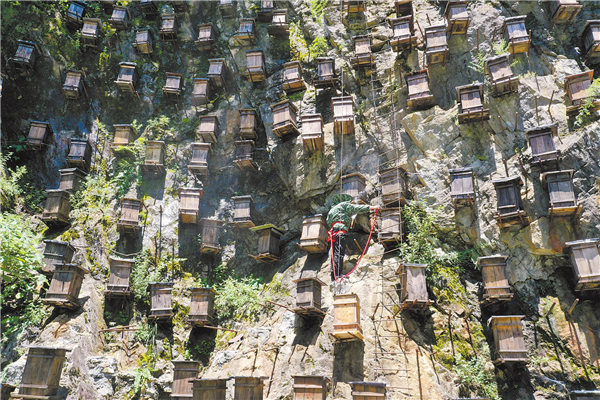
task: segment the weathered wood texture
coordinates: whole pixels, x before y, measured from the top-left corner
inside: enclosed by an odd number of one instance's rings
[[[67,164],[72,168],[78,168],[87,173],[90,170],[92,153],[92,147],[90,141],[87,139],[80,139],[70,138],[70,144],[69,153],[67,157]]]
[[[328,286],[323,282],[316,278],[303,278],[292,281],[296,284],[296,307],[293,312],[308,318],[313,317],[318,317],[323,318],[325,314],[321,307],[322,303],[322,286]]]
[[[500,227],[505,227],[520,224],[524,226],[529,225],[529,219],[524,209],[520,192],[523,183],[520,176],[514,176],[506,178],[491,181],[495,187],[497,198],[497,213],[496,217]]]
[[[391,167],[379,171],[379,179],[382,195],[382,200],[385,206],[391,207],[401,205],[405,205],[407,196],[408,188],[406,181],[406,172],[400,167]]]
[[[317,66],[317,75],[313,78],[313,83],[316,88],[335,88],[339,82],[339,79],[336,74],[335,61],[335,57],[320,57],[316,58]]]
[[[200,188],[180,188],[178,192],[180,201],[179,212],[180,222],[184,224],[195,224],[198,222],[200,201],[203,195],[203,190]]]
[[[115,134],[113,143],[113,147],[123,146],[127,146],[133,143],[137,134],[137,132],[132,124],[114,124],[113,126],[115,130]]]
[[[14,56],[8,60],[8,64],[15,73],[24,76],[32,76],[37,59],[40,54],[40,50],[35,42],[23,40],[17,40],[18,46]]]
[[[69,7],[67,11],[66,18],[67,24],[69,28],[76,29],[81,28],[83,25],[84,18],[87,14],[86,5],[83,1],[72,1],[69,3]]]
[[[172,293],[173,283],[165,282],[161,283],[149,283],[149,288],[151,300],[151,308],[148,320],[169,321],[173,318],[172,303]]]
[[[337,341],[351,341],[358,340],[362,341],[363,337],[362,330],[360,323],[360,300],[357,294],[352,294],[334,295],[333,310],[334,317],[333,324],[333,331],[330,335]]]
[[[408,96],[407,105],[410,110],[420,110],[432,107],[435,103],[434,97],[431,93],[429,86],[429,74],[427,69],[414,72],[405,74],[403,74],[408,87]]]
[[[503,54],[498,56],[485,59],[485,71],[491,80],[492,88],[492,96],[496,97],[514,92],[518,92],[519,81],[519,77],[514,74],[510,65],[510,54]]]
[[[348,14],[363,13],[365,10],[365,0],[342,0],[342,4],[343,12],[344,12]]]
[[[568,76],[565,79],[565,88],[568,100],[567,105],[567,116],[573,116],[578,114],[580,109],[586,102],[589,96],[587,91],[591,85],[593,78],[593,69],[579,74]],[[592,101],[592,105],[589,111],[592,112],[600,109],[600,99],[593,98]]]
[[[361,68],[372,67],[375,62],[375,56],[372,52],[371,45],[371,36],[357,36],[353,38],[354,46],[354,56],[350,60],[351,65],[355,68]]]
[[[284,69],[282,79],[282,89],[288,94],[307,89],[304,82],[302,77],[303,71],[300,61],[292,61],[284,64]]]
[[[142,29],[137,29],[135,32],[135,40],[133,44],[138,54],[153,54],[153,40],[152,31],[148,28],[144,28]]]
[[[474,190],[474,180],[472,168],[462,168],[458,169],[450,169],[451,193],[451,197],[454,207],[457,207],[465,205],[472,207],[474,206],[475,193]]]
[[[383,244],[387,248],[395,248],[402,239],[402,231],[403,227],[402,216],[402,209],[399,207],[393,207],[391,208],[382,208],[379,210],[378,223],[378,241]]]
[[[328,233],[328,228],[326,222],[325,216],[321,214],[310,216],[304,218],[302,226],[302,232],[300,242],[300,247],[308,253],[323,253],[327,252],[328,245],[327,241]]]
[[[135,260],[131,258],[125,258],[109,257],[110,265],[110,275],[108,284],[104,295],[108,297],[121,296],[131,296],[130,283],[130,277],[133,265],[135,264]]]
[[[234,202],[234,212],[233,221],[236,227],[241,228],[246,228],[255,227],[251,217],[251,208],[253,201],[251,196],[236,196],[231,198]]]
[[[267,31],[269,35],[278,37],[282,37],[288,35],[289,29],[288,18],[287,13],[287,9],[272,10],[272,23],[267,27]]]
[[[283,231],[269,224],[251,228],[251,230],[259,234],[258,243],[258,254],[251,257],[267,262],[276,261],[280,259],[280,239],[283,235]]]
[[[261,50],[246,51],[246,65],[249,82],[261,82],[266,79],[265,60],[264,52]]]
[[[127,62],[120,62],[120,70],[117,79],[115,83],[119,92],[126,94],[135,94],[137,85],[139,80],[139,75],[137,70],[137,66],[135,63]]]
[[[313,376],[309,375],[299,376],[293,376],[294,381],[293,386],[293,391],[294,395],[293,400],[326,400],[327,390],[327,378],[323,376]]]
[[[583,46],[583,53],[587,59],[600,57],[600,20],[588,20],[579,34],[581,38]]]
[[[227,379],[194,379],[192,388],[193,394],[193,400],[226,400],[227,386]]]
[[[531,150],[531,157],[529,161],[531,166],[532,170],[539,171],[555,170],[559,169],[561,156],[561,152],[557,149],[554,141],[554,137],[558,136],[558,123],[537,127],[524,130],[526,134]]]
[[[563,170],[559,171],[547,172],[542,175],[542,181],[547,187],[549,195],[550,203],[549,213],[551,217],[560,217],[564,216],[569,217],[578,214],[581,209],[578,204],[577,199],[575,195],[573,181],[573,170]]]
[[[191,99],[192,106],[197,107],[201,107],[209,102],[212,95],[212,90],[210,80],[209,78],[193,78],[193,89]]]
[[[498,302],[503,302],[510,301],[513,297],[506,273],[506,264],[507,256],[495,255],[493,256],[479,257],[477,263],[481,269],[483,282],[484,286],[482,303],[486,305]]]
[[[200,252],[204,254],[215,255],[219,253],[221,248],[220,243],[220,236],[222,228],[224,221],[217,220],[211,219],[201,219],[202,233],[202,237],[200,249]]]
[[[190,310],[187,321],[193,326],[200,326],[211,325],[213,324],[214,310],[214,303],[217,292],[212,288],[207,287],[203,288],[191,288],[191,297]]]
[[[394,18],[389,21],[392,29],[393,34],[390,40],[390,44],[394,52],[398,52],[406,50],[411,50],[416,44],[417,38],[414,34],[414,25],[411,15],[398,18]]]
[[[470,13],[467,8],[469,2],[465,1],[456,1],[447,3],[444,15],[447,27],[447,30],[450,35],[460,34],[458,35],[466,35],[471,21]]]
[[[142,168],[144,172],[157,173],[164,173],[165,171],[164,165],[165,147],[165,143],[162,141],[147,141],[145,151],[145,160]]]
[[[600,290],[600,256],[599,247],[600,240],[597,238],[574,241],[565,243],[566,248],[570,253],[572,266],[576,279],[576,285],[575,289],[577,292],[596,291]]]
[[[193,385],[192,381],[198,377],[200,363],[196,361],[172,361],[173,365],[173,383],[171,397],[170,395],[171,400],[192,400],[193,396]]]
[[[76,264],[55,264],[55,268],[54,273],[45,297],[42,301],[45,304],[50,304],[60,308],[66,308],[75,309],[79,308],[78,299],[85,273],[90,273],[86,269]]]
[[[43,259],[44,265],[42,266],[41,273],[50,277],[54,274],[55,264],[67,264],[71,263],[76,248],[70,244],[70,243],[58,240],[44,240],[45,246],[43,254]]]
[[[258,135],[259,119],[257,113],[255,109],[241,109],[239,113],[240,113],[240,138],[244,140],[254,140],[258,139]]]
[[[281,140],[286,140],[300,133],[297,126],[297,109],[292,102],[288,100],[284,100],[271,106],[273,117],[273,133],[283,139]]]
[[[62,88],[65,98],[72,100],[78,100],[82,97],[86,95],[86,91],[85,87],[84,78],[85,74],[81,71],[68,71],[66,75],[65,81]]]
[[[562,24],[572,22],[581,10],[583,6],[579,4],[579,1],[575,0],[554,0],[552,1],[547,1],[548,6],[553,24]]]
[[[161,17],[161,26],[159,32],[160,37],[164,41],[176,41],[178,33],[178,22],[176,14],[163,14]]]
[[[345,96],[343,97],[332,97],[332,105],[334,120],[334,133],[339,135],[350,134],[354,134],[354,122],[355,120],[353,111],[354,105],[353,96]]]
[[[263,396],[264,388],[263,379],[258,377],[238,377],[240,376],[234,378],[234,400],[263,400]]]
[[[440,63],[446,64],[449,53],[449,51],[446,34],[446,24],[430,26],[424,28],[425,33],[426,51],[425,49],[427,66]]]
[[[427,264],[412,264],[406,263],[401,265],[397,271],[401,279],[401,292],[400,299],[403,309],[416,309],[422,311],[431,303],[428,296],[426,278],[426,274]]]
[[[199,139],[206,143],[210,143],[215,144],[218,142],[217,137],[219,132],[220,124],[217,116],[213,115],[207,115],[199,118],[199,124],[197,128],[196,133]]]
[[[138,199],[130,198],[123,198],[121,201],[121,215],[117,223],[117,228],[122,231],[126,233],[135,233],[140,228],[139,219],[139,213],[141,209],[142,205],[142,201]]]
[[[100,40],[99,36],[102,29],[102,23],[100,19],[96,18],[83,18],[83,27],[80,34],[80,43],[85,47],[90,47],[97,50],[100,45]]]
[[[238,46],[245,46],[257,43],[256,42],[255,33],[256,32],[255,21],[253,18],[240,18],[239,23],[239,27],[238,32],[234,36],[234,40]]]
[[[494,338],[495,348],[493,359],[493,364],[514,363],[525,363],[528,361],[527,352],[524,339],[522,322],[523,316],[508,315],[506,316],[492,316],[488,322],[492,329]]]
[[[45,145],[49,143],[53,136],[53,131],[51,126],[49,122],[35,121],[31,120],[30,125],[29,132],[27,141],[29,145],[30,145],[36,149],[41,149]]]
[[[184,78],[183,75],[184,74],[167,72],[166,75],[166,82],[162,89],[164,96],[167,100],[174,101],[176,102],[180,100],[182,91]]]
[[[44,223],[49,226],[65,225],[69,224],[69,215],[71,210],[70,197],[70,193],[65,190],[46,190],[47,196],[43,213],[41,218]]]
[[[352,388],[352,400],[378,400],[385,399],[387,390],[386,387],[386,383],[378,382],[364,382],[360,381],[358,382],[349,382]]]
[[[28,350],[26,362],[18,388],[18,393],[13,393],[11,399],[48,399],[53,400],[52,396],[57,396],[60,385],[60,379],[64,363],[68,349],[35,346],[31,346]]]
[[[505,39],[509,46],[509,51],[512,55],[522,53],[528,53],[531,40],[526,28],[525,22],[526,16],[514,16],[516,17],[505,18],[502,30]]]
[[[86,179],[87,175],[86,173],[77,168],[70,168],[66,169],[59,169],[60,176],[59,189],[68,191],[72,194],[76,193],[79,189],[84,180]]]
[[[209,175],[209,157],[212,152],[212,145],[209,143],[191,143],[192,151],[192,158],[188,166],[188,170],[199,178],[207,178]]]
[[[241,170],[247,170],[256,171],[258,167],[254,160],[255,150],[254,152],[255,142],[252,140],[244,140],[240,141],[234,141],[235,148],[234,155],[234,164]]]
[[[198,27],[198,31],[199,31],[197,40],[195,42],[196,47],[201,51],[211,51],[216,40],[216,32],[214,27],[212,23],[205,24],[200,24]]]
[[[462,112],[458,116],[459,124],[475,122],[481,122],[483,125],[483,121],[490,119],[490,110],[483,107],[484,93],[483,88],[483,84],[476,82],[469,85],[460,86],[456,88],[458,101]]]
[[[117,30],[125,30],[128,28],[130,17],[128,8],[123,6],[114,6],[111,16],[109,20],[111,27]]]
[[[412,1],[410,0],[395,0],[394,5],[397,17],[410,16],[414,18],[413,8]]]

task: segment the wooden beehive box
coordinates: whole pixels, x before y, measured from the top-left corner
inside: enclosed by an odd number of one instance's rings
[[[458,115],[459,124],[481,121],[489,120],[490,116],[489,109],[483,108],[483,101],[484,97],[483,90],[483,83],[476,82],[472,84],[456,87],[458,102],[461,108],[462,113]]]
[[[396,17],[409,16],[414,17],[413,9],[412,4],[412,0],[395,0],[394,3],[396,13]]]
[[[296,299],[296,307],[293,311],[297,314],[307,318],[315,317],[324,318],[325,314],[321,307],[322,295],[322,286],[328,286],[323,282],[316,278],[310,277],[312,278],[305,278],[294,280],[293,281],[296,285],[297,292]]]
[[[152,32],[148,27],[143,29],[137,29],[135,32],[135,40],[133,44],[138,54],[152,54],[153,50],[153,43]]]
[[[165,171],[164,165],[165,145],[164,141],[146,141],[145,156],[145,160],[142,166],[143,171],[147,172],[158,173],[164,173]]]
[[[249,82],[263,82],[266,78],[265,61],[264,52],[261,50],[252,50],[246,52],[246,63],[248,78]]]
[[[503,54],[498,56],[485,59],[485,71],[491,81],[492,87],[492,96],[495,97],[514,92],[518,92],[519,81],[519,77],[514,74],[510,66],[509,54]]]
[[[193,89],[191,99],[192,106],[196,107],[200,107],[208,103],[212,94],[211,89],[210,78],[193,78]]]
[[[179,73],[174,73],[166,72],[166,81],[165,85],[162,89],[164,95],[167,100],[178,102],[180,98],[183,85],[183,75]]]
[[[235,147],[234,160],[235,165],[241,170],[250,170],[255,171],[257,170],[257,166],[254,160],[254,140],[243,140],[241,141],[235,141],[234,143]]]
[[[257,256],[251,255],[252,258],[262,261],[267,262],[279,261],[281,255],[280,248],[280,239],[284,232],[282,229],[278,228],[271,224],[264,224],[266,225],[257,226],[250,228],[250,230],[259,234],[258,243]]]
[[[67,162],[70,168],[79,168],[85,172],[89,172],[90,164],[91,164],[92,148],[90,143],[88,139],[80,139],[70,138],[70,146],[69,153],[67,157]]]
[[[332,98],[332,103],[334,122],[334,132],[337,134],[354,134],[354,115],[353,110],[354,104],[352,96],[347,96],[343,97],[336,97]]]
[[[527,214],[524,209],[520,192],[520,188],[524,185],[520,176],[513,176],[492,181],[496,190],[497,198],[497,214],[496,218],[499,222],[499,227],[506,227],[518,224],[525,226],[529,224],[529,220]]]
[[[227,386],[227,379],[194,379],[192,391],[193,391],[193,400],[226,400]]]
[[[159,35],[163,41],[176,41],[178,33],[178,23],[176,14],[164,14],[161,18],[161,27],[159,31]]]
[[[273,133],[285,140],[300,133],[297,127],[297,109],[290,100],[285,100],[271,106],[273,117]]]
[[[424,69],[416,72],[408,73],[404,75],[408,88],[408,96],[407,105],[410,110],[420,110],[432,107],[436,103],[430,90],[429,83],[429,77],[428,70]]]
[[[357,294],[349,293],[351,294],[334,295],[333,310],[334,317],[333,324],[333,331],[330,335],[337,341],[348,341],[363,340],[362,329],[360,323],[360,300]]]
[[[551,219],[554,217],[571,216],[576,215],[581,211],[581,207],[579,206],[574,192],[573,179],[573,170],[564,170],[560,171],[553,171],[542,174],[542,182],[547,185],[550,201],[550,207],[549,212]]]
[[[30,126],[27,140],[28,144],[37,149],[41,149],[44,145],[49,144],[50,140],[53,135],[53,131],[51,126],[49,122],[38,121],[30,120]]]
[[[118,229],[126,233],[133,233],[137,232],[140,228],[139,219],[139,213],[142,207],[142,201],[138,199],[130,198],[123,198],[121,201],[121,214],[117,224]]]
[[[317,74],[313,80],[314,88],[326,88],[330,87],[335,88],[339,80],[336,75],[335,62],[335,57],[320,57],[316,58],[317,66]]]
[[[578,114],[580,109],[587,100],[589,96],[587,92],[588,89],[591,85],[593,78],[593,71],[591,70],[582,73],[565,77],[565,89],[569,101],[567,107],[567,115],[572,116]],[[600,109],[600,99],[593,99],[592,106],[589,111],[594,112]]]
[[[342,193],[352,196],[355,201],[362,204],[367,204],[365,191],[366,187],[366,178],[360,173],[352,173],[342,176],[341,179]]]
[[[115,83],[117,87],[118,91],[128,94],[136,94],[136,88],[139,78],[137,70],[137,66],[135,63],[127,62],[120,62],[120,69],[118,77]]]
[[[349,382],[352,388],[352,400],[372,400],[385,399],[387,390],[386,387],[386,383],[378,382],[366,382],[360,381],[358,382]]]
[[[77,29],[82,27],[84,23],[84,18],[86,14],[86,4],[82,1],[71,1],[68,8],[66,17],[67,23],[69,27]]]
[[[259,122],[258,115],[255,109],[240,109],[240,135],[241,139],[248,140],[256,140],[258,137],[258,132]]]
[[[465,205],[472,207],[474,206],[475,193],[474,190],[474,185],[473,168],[462,168],[449,170],[451,185],[451,197],[454,207]]]
[[[478,266],[481,268],[483,284],[484,284],[482,304],[486,305],[501,302],[505,302],[510,301],[513,297],[506,273],[506,264],[507,256],[495,255],[493,256],[479,257],[477,261]]]
[[[140,8],[141,8],[143,12],[147,17],[152,16],[158,14],[158,0],[141,0],[140,3]]]
[[[294,395],[293,400],[326,400],[327,390],[327,378],[323,376],[317,376],[305,375],[301,376],[295,375],[294,377],[293,390]]]
[[[569,395],[570,396],[570,400],[600,400],[600,391],[595,390],[593,391],[583,391],[580,390],[576,391],[571,391]]]
[[[192,400],[193,396],[193,385],[192,381],[198,377],[199,371],[200,363],[196,361],[172,361],[173,365],[173,381],[172,392],[170,398],[172,400]]]
[[[184,13],[188,11],[189,5],[188,7],[188,2],[185,0],[172,0],[171,3],[174,9],[177,13]]]
[[[287,14],[287,9],[280,9],[272,11],[272,23],[267,28],[268,34],[272,36],[284,36],[288,35],[289,29],[288,19]]]
[[[579,4],[579,1],[575,0],[553,0],[553,1],[547,1],[549,8],[553,24],[559,24],[572,22],[581,10],[583,6]]]
[[[150,292],[151,302],[151,310],[148,319],[154,321],[161,321],[166,322],[171,320],[173,316],[172,305],[172,289],[174,284],[169,282],[164,282],[160,283],[149,283],[148,288]]]
[[[437,25],[425,27],[426,54],[427,66],[438,63],[442,63],[445,66],[449,53],[449,51],[446,34],[446,24]]]
[[[221,58],[215,59],[208,59],[209,67],[208,71],[207,76],[210,79],[211,83],[215,89],[226,89],[227,87],[226,80],[227,82],[227,77],[225,65],[225,59]]]
[[[379,210],[378,227],[378,241],[383,244],[387,248],[391,248],[396,247],[401,240],[402,236],[402,229],[403,225],[402,218],[402,209],[399,207],[394,207],[390,208],[382,208]]]
[[[192,143],[192,158],[188,166],[188,170],[195,175],[199,177],[209,177],[208,159],[211,152],[212,154],[212,145],[209,143]]]
[[[526,135],[531,149],[531,154],[530,163],[532,170],[542,171],[559,169],[561,154],[560,150],[557,150],[553,138],[558,135],[558,124],[556,124],[541,126],[525,130]]]
[[[390,42],[393,51],[398,52],[405,50],[411,50],[416,44],[417,37],[414,34],[414,26],[411,16],[404,16],[406,17],[395,18],[390,20],[390,24],[392,28],[393,35]]]
[[[86,269],[76,264],[55,264],[55,268],[50,285],[46,293],[46,297],[41,301],[45,304],[49,304],[60,308],[79,309],[78,299],[85,273],[90,273]]]
[[[109,20],[111,27],[117,30],[125,30],[128,28],[130,17],[128,8],[123,6],[114,6],[111,17]]]
[[[264,22],[269,21],[271,20],[274,8],[274,1],[272,0],[261,0],[259,9],[257,11],[258,20]]]
[[[263,395],[264,389],[263,378],[257,377],[246,377],[238,376],[234,378],[234,400],[263,400]]]
[[[325,216],[321,214],[305,217],[303,221],[301,238],[300,241],[300,247],[308,253],[323,253],[327,252],[328,244],[328,228],[326,222]]]
[[[427,264],[420,264],[406,263],[401,265],[397,271],[401,279],[401,296],[400,294],[401,308],[404,310],[415,310],[423,312],[433,301],[429,299],[427,290],[426,275]]]
[[[60,177],[59,189],[67,191],[73,194],[77,192],[81,186],[82,181],[83,182],[87,175],[86,173],[77,168],[70,168],[66,169],[59,169]]]
[[[361,13],[365,11],[365,0],[342,0],[342,3],[343,11],[348,14]]]
[[[219,8],[221,12],[222,17],[225,18],[233,18],[235,15],[235,6],[233,0],[220,0],[219,3]]]
[[[572,267],[575,274],[577,283],[575,289],[578,292],[584,292],[600,290],[600,266],[599,239],[595,238],[575,241],[565,243],[565,247],[570,250]]]
[[[73,256],[75,252],[75,248],[71,244],[67,242],[56,240],[44,240],[45,246],[43,254],[43,260],[44,264],[40,272],[49,277],[53,275],[55,268],[55,264],[67,264],[71,263]]]
[[[180,211],[179,209],[180,222],[185,224],[186,223],[196,224],[198,222],[200,201],[203,195],[203,190],[199,188],[180,188],[178,192],[180,201]]]
[[[219,131],[219,121],[216,116],[212,115],[208,116],[203,116],[199,118],[199,123],[198,127],[196,131],[197,135],[203,142],[217,144],[217,135]]]
[[[528,53],[531,40],[525,25],[525,20],[526,16],[516,16],[514,17],[506,18],[503,25],[503,34],[506,41],[509,45],[510,53],[513,55],[521,53]]]
[[[211,51],[215,42],[216,38],[216,32],[212,23],[208,23],[206,24],[200,24],[198,27],[199,33],[198,38],[195,42],[197,48],[201,51]]]
[[[405,176],[406,176],[406,172],[400,167],[391,167],[379,171],[379,178],[381,189],[383,204],[389,207],[406,204],[406,197],[408,189]]]
[[[302,131],[301,136],[304,148],[313,152],[323,150],[324,143],[323,124],[323,119],[321,114],[305,114],[301,116],[301,123]]]
[[[202,239],[201,243],[200,252],[204,254],[215,255],[219,253],[221,248],[219,241],[222,228],[224,221],[217,220],[211,219],[201,219],[202,231]]]
[[[102,23],[100,19],[96,18],[83,18],[83,27],[81,31],[80,40],[81,45],[85,47],[90,47],[94,49],[98,48],[100,44],[100,40],[99,36],[102,29]]]
[[[127,297],[131,295],[130,284],[130,276],[135,260],[131,258],[125,258],[109,257],[110,265],[110,272],[109,281],[105,293],[105,297],[115,297],[120,296]]]
[[[372,53],[371,46],[371,37],[367,35],[365,36],[356,36],[353,38],[354,48],[354,57],[351,58],[351,63],[355,68],[359,68],[370,67],[374,65],[375,57]]]
[[[36,43],[31,41],[17,40],[18,46],[14,56],[10,58],[8,62],[12,69],[18,74],[27,76],[31,76],[34,69],[37,58],[40,52]]]
[[[41,218],[44,223],[50,227],[52,226],[69,225],[69,216],[71,208],[70,201],[70,193],[65,190],[47,190],[47,197],[43,213]]]
[[[11,398],[18,399],[52,399],[56,398],[60,384],[60,380],[64,363],[68,349],[36,346],[31,346],[28,350],[26,362],[18,388],[18,394],[14,393]]]
[[[253,44],[257,43],[256,42],[255,31],[256,33],[255,20],[252,18],[240,18],[239,23],[239,27],[238,31],[234,37],[235,44],[242,46]]]
[[[453,2],[448,2],[445,11],[445,17],[448,33],[451,35],[457,34],[462,35],[466,35],[468,29],[471,21],[470,15],[467,9],[468,3],[467,1],[455,1]]]
[[[255,226],[252,220],[251,215],[251,208],[253,201],[251,196],[236,196],[231,198],[234,202],[234,214],[233,221],[236,227],[241,228],[249,228]]]
[[[190,324],[195,327],[200,327],[208,325],[213,326],[214,308],[214,303],[217,293],[213,288],[207,287],[201,288],[191,288],[191,297],[190,310],[187,321]]]
[[[114,124],[113,126],[115,130],[115,134],[113,143],[113,147],[127,146],[133,143],[137,134],[135,127],[131,124]]]
[[[84,79],[85,75],[83,71],[68,71],[62,88],[65,98],[72,100],[79,100],[82,96],[86,95],[86,91]]]
[[[600,20],[587,20],[583,28],[578,35],[581,37],[583,44],[582,52],[586,58],[593,58],[600,57]]]
[[[282,80],[282,89],[288,93],[293,93],[299,91],[305,90],[306,86],[302,78],[303,70],[300,61],[293,61],[285,64],[284,65],[283,75]]]
[[[505,316],[492,316],[488,322],[492,329],[495,343],[495,352],[493,358],[493,364],[516,363],[525,363],[528,361],[523,332],[522,322],[521,321],[524,316],[507,315]]]

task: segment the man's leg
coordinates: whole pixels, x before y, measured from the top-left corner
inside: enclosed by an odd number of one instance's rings
[[[343,267],[343,262],[345,255],[345,250],[346,234],[342,233],[335,236],[335,241],[333,244],[334,254],[333,256],[332,275],[335,270],[335,274],[338,278],[342,275]]]

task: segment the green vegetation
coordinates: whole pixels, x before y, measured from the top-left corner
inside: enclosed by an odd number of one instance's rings
[[[41,243],[40,234],[33,231],[31,221],[26,217],[14,214],[4,213],[0,215],[0,263],[2,275],[0,298],[0,302],[2,310],[2,341],[3,345],[15,335],[23,331],[27,326],[39,325],[47,315],[42,305],[38,295],[39,288],[46,282],[46,278],[37,271],[43,266],[42,257],[37,248]]]
[[[327,40],[323,37],[319,36],[314,39],[309,48],[309,53],[311,60],[321,56],[326,55],[329,48],[329,44]]]
[[[114,176],[112,180],[116,187],[116,193],[119,198],[124,197],[134,183],[141,184],[142,178],[142,174],[141,165],[143,164],[145,155],[145,139],[142,137],[136,140],[132,146],[121,146],[113,150],[117,159],[114,165]]]
[[[111,222],[107,214],[110,212],[110,200],[114,192],[114,186],[101,174],[94,176],[90,176],[83,182],[81,187],[78,192],[70,198],[72,208],[70,216],[75,220],[74,225],[85,225],[88,221],[101,221],[104,226],[108,226]]]
[[[290,48],[292,55],[292,60],[295,60],[303,62],[308,62],[310,57],[308,45],[304,37],[304,34],[301,27],[299,22],[291,22],[290,25],[289,32]]]
[[[322,23],[325,11],[325,9],[329,4],[329,0],[309,0],[309,6],[312,17],[314,21],[318,23]]]
[[[486,361],[482,355],[473,356],[470,360],[464,358],[459,354],[456,359],[455,370],[461,385],[460,396],[481,396],[495,400],[499,400],[498,388],[492,371],[487,371],[485,367]]]
[[[590,87],[586,90],[586,94],[587,98],[576,117],[575,124],[576,127],[582,127],[592,122],[593,118],[591,111],[594,105],[594,101],[598,101],[600,98],[600,78],[596,78],[592,83]]]
[[[26,166],[19,166],[14,170],[7,168],[7,161],[12,157],[11,152],[4,155],[0,154],[0,207],[4,210],[11,210],[18,206],[22,206],[28,211],[32,213],[41,212],[43,209],[42,205],[46,197],[45,191],[37,188],[31,179]]]
[[[262,309],[260,303],[266,301],[266,297],[261,295],[263,288],[262,280],[253,277],[239,278],[231,276],[226,278],[223,282],[217,285],[216,289],[219,294],[215,300],[215,308],[221,321],[227,320],[246,321],[255,321],[259,313]]]
[[[485,72],[485,60],[490,57],[507,53],[510,53],[510,44],[504,39],[502,38],[496,42],[492,43],[492,50],[490,53],[482,51],[477,52],[475,60],[471,60],[468,67],[474,71],[483,75]],[[511,66],[513,66],[520,61],[516,60],[511,63]]]

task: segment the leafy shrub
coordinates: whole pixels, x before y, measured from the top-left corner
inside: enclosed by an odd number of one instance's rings
[[[140,184],[142,180],[142,176],[141,165],[143,164],[145,155],[144,148],[145,139],[141,138],[133,142],[133,146],[121,146],[115,149],[114,152],[117,158],[114,168],[114,177],[112,180],[116,187],[116,193],[119,198],[123,197],[129,190],[134,183]]]
[[[216,285],[216,289],[219,294],[215,300],[215,307],[221,320],[228,320],[233,319],[237,321],[255,321],[262,308],[260,303],[266,301],[268,296],[260,296],[263,292],[263,285],[260,279],[251,277],[243,278],[232,277],[230,276],[221,283]]]
[[[463,396],[480,396],[496,400],[500,400],[494,374],[490,371],[486,371],[485,367],[486,359],[481,355],[477,355],[469,360],[464,358],[459,354],[456,359],[455,371],[460,381],[461,386],[460,393]]]
[[[26,166],[19,166],[14,170],[9,169],[6,164],[12,155],[10,152],[0,156],[0,207],[3,209],[14,209],[17,204],[23,205],[28,211],[34,213],[42,211],[41,205],[45,201],[46,195],[44,190],[39,189],[31,179]]]
[[[77,223],[84,224],[90,219],[95,220],[99,220],[109,212],[110,208],[110,200],[114,192],[114,186],[102,175],[88,176],[80,188],[75,195],[71,196],[71,200],[72,210],[70,216],[75,219]]]
[[[321,23],[324,15],[325,9],[328,5],[329,4],[329,0],[310,0],[310,10],[312,17],[315,22]]]
[[[587,97],[576,118],[575,123],[575,127],[582,127],[588,124],[592,121],[592,117],[591,110],[594,104],[594,101],[600,99],[600,78],[598,78],[593,81],[591,85],[586,91],[586,95]]]
[[[309,49],[305,39],[304,34],[301,27],[299,23],[292,22],[290,25],[289,32],[290,48],[292,55],[292,60],[300,61],[305,62],[309,61]]]
[[[309,48],[310,59],[313,59],[325,55],[329,49],[329,44],[327,40],[323,37],[319,36],[314,39]]]

